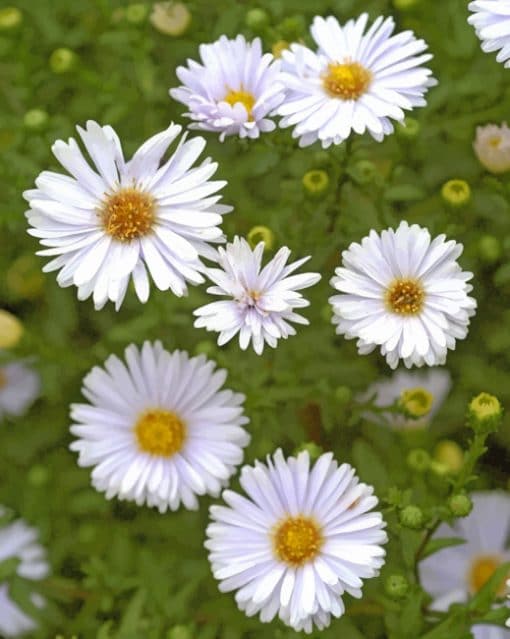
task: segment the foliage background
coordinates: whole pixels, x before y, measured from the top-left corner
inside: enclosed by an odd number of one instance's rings
[[[386,0],[262,0],[258,3],[198,0],[188,2],[193,24],[183,37],[173,38],[157,32],[147,19],[124,3],[105,0],[16,0],[24,21],[15,29],[0,32],[0,305],[22,318],[27,332],[14,356],[33,356],[43,379],[43,396],[25,418],[0,426],[0,501],[37,526],[48,549],[53,573],[41,588],[48,601],[36,638],[55,636],[107,639],[204,639],[264,636],[290,639],[295,633],[276,622],[266,627],[237,611],[232,596],[219,594],[202,547],[209,499],[202,499],[200,511],[165,514],[106,499],[89,487],[89,471],[79,469],[69,449],[68,403],[79,400],[81,379],[90,368],[131,343],[159,337],[167,347],[207,353],[229,371],[228,385],[245,393],[253,438],[245,457],[248,463],[281,445],[288,454],[305,441],[314,441],[355,466],[382,498],[392,485],[413,489],[415,500],[425,507],[444,496],[447,483],[439,477],[418,477],[400,461],[417,444],[432,451],[436,441],[446,436],[465,444],[464,414],[468,399],[485,389],[506,403],[510,397],[510,182],[485,173],[471,150],[476,125],[508,118],[510,72],[483,53],[467,20],[467,7],[461,0],[419,1],[412,10],[400,10]],[[268,50],[277,39],[308,41],[307,26],[314,15],[334,13],[341,21],[361,13],[394,15],[399,29],[412,28],[429,43],[439,87],[430,90],[428,106],[412,114],[422,126],[412,141],[400,133],[380,143],[356,137],[348,155],[343,148],[297,150],[285,131],[245,144],[229,138],[223,145],[210,135],[207,153],[220,162],[219,176],[229,180],[223,199],[236,207],[225,223],[227,235],[244,234],[257,223],[272,228],[278,245],[289,245],[296,257],[311,254],[310,269],[322,272],[322,282],[306,293],[313,304],[305,312],[312,324],[261,357],[240,351],[235,341],[221,350],[205,331],[192,329],[192,310],[206,301],[205,288],[193,289],[185,300],[155,290],[144,307],[130,293],[119,314],[110,306],[96,313],[91,302],[77,302],[75,289],[58,289],[53,275],[41,276],[36,241],[27,235],[22,195],[42,169],[59,169],[49,149],[54,140],[75,135],[74,125],[90,118],[115,126],[129,155],[145,139],[174,120],[183,123],[182,106],[169,100],[168,88],[176,85],[175,68],[188,57],[197,58],[197,44],[240,32],[253,37],[244,17],[254,5],[267,10],[271,22],[261,35]],[[466,245],[460,264],[472,272],[479,309],[468,337],[447,360],[454,382],[450,398],[426,433],[402,436],[363,421],[349,397],[389,371],[378,354],[358,358],[354,343],[335,337],[328,310],[329,280],[344,248],[370,231],[396,224],[401,218],[427,226],[433,235],[443,232]],[[418,610],[408,610],[402,621],[381,609],[384,575],[397,571],[412,577],[412,559],[406,556],[409,533],[396,525],[383,578],[368,582],[362,602],[348,601],[348,614],[320,636],[350,639],[418,636],[427,629]],[[510,425],[508,417],[487,456],[479,486],[506,486],[509,464]],[[440,198],[440,186],[451,177],[468,180],[474,193],[468,207],[449,209]],[[323,200],[312,200],[303,193],[302,175],[315,167],[329,172],[331,187]],[[55,73],[49,62],[53,50],[66,46],[78,55],[72,71]],[[27,110],[45,109],[49,121],[35,128],[24,120]],[[373,176],[363,173],[359,160],[369,160],[376,166]],[[13,592],[23,600],[23,585],[13,580]]]

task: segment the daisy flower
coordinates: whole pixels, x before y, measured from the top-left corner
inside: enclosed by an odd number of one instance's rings
[[[283,85],[280,79],[280,62],[275,60],[270,53],[263,54],[259,37],[249,43],[239,34],[234,41],[224,36],[212,44],[201,44],[199,50],[202,64],[188,59],[188,67],[179,66],[176,73],[183,86],[169,90],[171,97],[184,104],[190,110],[184,114],[193,121],[189,128],[219,133],[221,142],[228,135],[237,135],[242,138],[257,138],[261,133],[275,130],[275,123],[268,116],[284,99]]]
[[[474,504],[473,509],[468,517],[456,520],[453,526],[442,524],[433,538],[459,537],[465,540],[465,544],[446,548],[428,557],[420,563],[419,567],[421,583],[434,599],[432,609],[446,611],[451,604],[464,602],[477,593],[493,574],[498,566],[510,560],[510,550],[508,543],[510,532],[510,495],[494,491],[476,493],[471,496]],[[491,625],[483,624],[474,626],[472,630],[475,639],[508,639],[508,631]],[[502,597],[505,593],[505,581],[503,579],[499,593]]]
[[[315,52],[300,44],[292,44],[290,49],[282,52],[282,78],[287,90],[286,98],[277,111],[283,118],[279,126],[286,127],[294,126],[293,137],[298,138],[300,146],[307,146],[319,140],[324,148],[343,142],[353,131],[361,135],[367,131],[379,142],[394,130],[391,120],[404,121],[405,111],[427,104],[424,96],[430,86],[436,85],[431,70],[421,66],[432,58],[432,54],[424,53],[428,45],[422,40],[417,40],[411,30],[392,36],[395,26],[393,18],[379,17],[365,33],[369,14],[364,13],[356,20],[350,20],[342,27],[335,17],[315,17],[310,32],[319,49]]]
[[[45,551],[38,541],[38,533],[35,529],[31,528],[22,520],[18,520],[0,527],[0,560],[4,561],[11,558],[17,558],[19,563],[16,569],[16,574],[23,579],[35,581],[43,579],[49,572],[49,566],[46,560]],[[37,626],[33,619],[26,614],[10,597],[8,583],[0,583],[0,636],[5,637],[16,637],[25,633],[35,630]],[[44,603],[40,596],[33,594],[31,598],[33,604],[39,607]],[[4,509],[0,507],[0,513],[4,513]]]
[[[391,377],[382,379],[372,384],[358,399],[362,402],[367,401],[375,396],[374,401],[375,406],[382,407],[389,407],[398,402],[412,414],[413,418],[392,412],[378,414],[366,413],[371,419],[378,422],[387,423],[396,428],[417,428],[426,426],[441,407],[451,387],[451,379],[449,371],[433,368],[426,371],[414,371],[410,372],[403,370],[396,371]]]
[[[211,522],[208,527],[206,545],[215,578],[219,580],[221,592],[237,591],[235,598],[239,608],[249,616],[259,614],[261,622],[269,622],[277,615],[287,626],[310,633],[314,625],[321,629],[329,625],[331,616],[339,617],[345,612],[342,595],[346,592],[357,598],[361,597],[363,580],[377,575],[384,562],[385,551],[381,546],[387,539],[381,514],[372,510],[378,503],[372,488],[359,482],[354,470],[347,464],[338,465],[331,453],[321,455],[311,469],[308,451],[286,459],[280,449],[264,463],[256,462],[254,467],[246,466],[241,470],[240,483],[247,497],[226,489],[223,494],[226,506],[215,505],[210,508]]]
[[[40,376],[26,361],[16,361],[0,366],[0,420],[6,417],[18,417],[24,415],[40,394],[41,387]]]
[[[215,363],[202,356],[190,358],[184,351],[167,352],[160,343],[145,342],[140,351],[133,343],[125,349],[125,363],[113,354],[107,359],[103,368],[96,367],[84,378],[83,393],[90,403],[72,405],[71,416],[74,421],[70,431],[79,439],[71,444],[71,450],[79,453],[78,465],[86,467],[93,466],[92,484],[98,491],[105,492],[108,499],[117,496],[121,499],[158,507],[161,512],[177,509],[181,503],[188,509],[196,509],[198,505],[197,495],[218,495],[243,459],[243,449],[249,442],[249,435],[242,426],[250,421],[243,414],[244,395],[222,388],[228,374],[222,369],[215,370]]]
[[[207,276],[216,284],[206,289],[208,293],[227,297],[231,299],[209,303],[193,312],[198,318],[195,322],[194,327],[204,327],[209,331],[219,332],[218,344],[223,345],[239,333],[239,345],[245,351],[252,340],[254,351],[260,355],[263,351],[265,342],[275,349],[278,339],[297,334],[291,323],[308,324],[308,320],[293,310],[305,307],[310,304],[298,291],[313,285],[319,281],[321,276],[316,273],[291,274],[307,261],[309,257],[287,264],[291,251],[286,247],[281,248],[272,259],[262,269],[262,260],[264,249],[264,242],[259,242],[253,250],[243,238],[235,237],[233,243],[227,245],[225,249],[220,246],[218,262],[221,268],[212,268],[207,270]]]
[[[149,296],[149,273],[158,289],[169,290],[179,297],[187,293],[186,283],[198,284],[203,282],[201,257],[214,258],[216,253],[208,243],[224,241],[219,226],[230,208],[217,203],[221,197],[214,194],[227,183],[210,180],[218,165],[207,159],[198,166],[191,168],[205,147],[205,139],[197,137],[185,142],[183,137],[171,157],[160,166],[167,148],[179,135],[181,127],[173,124],[144,143],[129,161],[125,161],[118,136],[110,126],[103,127],[89,120],[85,128],[76,127],[94,167],[93,171],[74,138],[66,142],[59,140],[52,147],[54,155],[72,177],[44,170],[36,180],[37,188],[23,193],[31,208],[26,214],[31,227],[28,233],[39,238],[42,245],[50,248],[39,251],[38,255],[55,257],[43,268],[46,272],[58,270],[57,282],[62,286],[77,285],[79,300],[93,296],[95,308],[100,310],[110,299],[119,310],[131,278],[140,302],[146,302]]]
[[[373,230],[360,243],[353,243],[342,253],[343,267],[337,268],[330,284],[341,293],[330,298],[334,313],[333,323],[337,325],[336,331],[349,339],[358,338],[357,346],[360,354],[367,354],[379,346],[389,366],[396,369],[400,358],[407,367],[444,364],[448,349],[455,349],[456,340],[466,338],[471,315],[475,313],[476,301],[467,295],[473,287],[465,282],[472,278],[472,273],[462,271],[457,261],[464,247],[452,240],[445,241],[445,235],[439,235],[432,241],[429,231],[415,224],[411,225],[403,221],[396,230],[388,229],[379,234]]]
[[[476,138],[473,145],[477,158],[484,167],[491,172],[496,174],[503,173],[510,170],[510,130],[505,122],[500,126],[491,124],[481,127],[477,127],[476,134]]]
[[[475,29],[477,36],[482,42],[481,47],[484,52],[488,53],[498,51],[496,59],[500,63],[504,62],[505,67],[510,67],[510,0],[476,0],[469,3],[468,8],[473,14],[469,16],[468,21]]]

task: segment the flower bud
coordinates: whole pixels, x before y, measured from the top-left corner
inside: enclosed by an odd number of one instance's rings
[[[416,387],[417,388],[407,389],[402,392],[399,399],[399,406],[406,415],[412,418],[418,418],[426,416],[430,411],[433,405],[434,398],[432,394],[424,388]]]
[[[419,122],[415,119],[411,117],[406,117],[403,122],[397,124],[396,129],[397,134],[401,139],[406,140],[410,140],[415,139],[418,135],[420,131],[421,127]]]
[[[76,54],[68,48],[61,48],[54,50],[49,59],[50,68],[54,73],[59,74],[65,73],[71,70],[75,65],[77,58]]]
[[[454,516],[459,517],[467,517],[471,512],[473,507],[473,503],[471,499],[465,494],[462,493],[451,496],[448,501],[448,505],[449,509]]]
[[[13,29],[20,25],[23,19],[23,15],[20,9],[16,7],[6,7],[0,10],[0,31],[5,31]]]
[[[405,597],[409,591],[409,583],[407,579],[402,575],[395,574],[389,576],[386,580],[384,585],[386,594],[393,599],[401,599]]]
[[[278,26],[278,31],[282,34],[284,38],[291,40],[291,41],[299,39],[302,35],[306,28],[306,24],[303,15],[293,15],[285,18]]]
[[[498,399],[494,396],[484,392],[473,398],[469,405],[468,411],[468,415],[471,427],[476,431],[488,434],[497,430],[502,417],[502,408]]]
[[[195,354],[200,355],[202,354],[208,356],[208,357],[214,354],[216,350],[216,345],[214,341],[208,340],[204,340],[197,343],[195,347]]]
[[[143,22],[146,18],[148,11],[148,6],[142,3],[135,3],[127,6],[125,10],[125,17],[127,21],[133,24],[138,24]]]
[[[150,16],[150,22],[157,30],[166,35],[175,36],[181,36],[187,31],[191,23],[192,16],[186,5],[180,2],[158,2],[154,4],[152,12]]]
[[[314,442],[305,442],[300,445],[295,451],[295,455],[299,454],[300,452],[307,451],[312,461],[318,459],[324,452],[323,448],[319,445]]]
[[[29,484],[35,487],[41,487],[47,483],[50,475],[47,467],[41,464],[37,464],[32,466],[28,472],[27,479]]]
[[[263,241],[265,245],[265,250],[271,250],[274,245],[274,235],[271,229],[262,225],[258,225],[251,228],[247,235],[247,239],[252,249],[260,242]]]
[[[0,348],[3,349],[15,347],[19,342],[23,333],[23,325],[15,316],[7,311],[0,309]]]
[[[328,175],[325,170],[316,169],[306,172],[302,179],[302,183],[306,194],[313,198],[319,198],[327,192],[330,180]]]
[[[267,12],[263,9],[259,8],[251,8],[246,14],[245,19],[245,23],[247,27],[256,32],[261,30],[269,24],[269,16]]]
[[[355,163],[350,172],[351,176],[358,184],[362,185],[371,183],[374,179],[377,174],[377,168],[374,163],[368,160],[360,160]]]
[[[471,190],[469,185],[466,181],[458,179],[448,180],[442,187],[441,194],[445,203],[453,207],[461,207],[467,204],[471,198]]]
[[[510,170],[510,130],[504,122],[501,126],[491,124],[481,127],[477,127],[475,140],[473,146],[476,155],[481,164],[489,171],[495,174],[503,173]]]
[[[412,449],[408,454],[407,459],[407,463],[410,468],[418,472],[425,472],[429,468],[431,460],[429,454],[426,450],[422,449]]]
[[[338,386],[335,390],[334,394],[336,401],[340,404],[344,405],[349,403],[352,399],[353,394],[351,389],[346,386]]]
[[[434,452],[434,461],[441,465],[444,469],[444,474],[450,473],[455,474],[461,471],[464,464],[464,453],[460,446],[456,442],[449,440],[442,440],[437,445]]]
[[[502,246],[500,240],[496,237],[492,235],[483,235],[478,242],[478,254],[483,261],[490,264],[497,262],[502,257]]]
[[[183,625],[176,625],[168,631],[167,635],[167,639],[193,639],[194,634],[189,626]]]
[[[47,112],[41,109],[31,109],[25,113],[23,120],[26,127],[30,129],[36,130],[41,129],[47,124],[49,117]]]
[[[6,284],[10,294],[15,298],[32,300],[40,296],[44,288],[44,277],[40,269],[40,264],[35,256],[29,254],[22,255],[15,259],[8,269],[5,278]]]
[[[400,11],[407,11],[415,8],[419,4],[421,0],[393,0],[393,4],[394,8]]]
[[[279,40],[273,44],[272,47],[272,53],[275,59],[276,58],[281,58],[282,54],[283,51],[289,48],[289,42],[285,40]]]
[[[422,528],[424,523],[424,516],[423,512],[419,507],[412,505],[408,505],[401,510],[399,516],[401,525],[407,528],[418,530]]]

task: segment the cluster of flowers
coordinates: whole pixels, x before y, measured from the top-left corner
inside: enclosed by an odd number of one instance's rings
[[[252,345],[257,354],[296,332],[292,324],[308,322],[294,310],[309,305],[299,291],[319,281],[319,273],[294,273],[309,257],[288,264],[290,250],[285,246],[263,267],[264,242],[254,247],[238,236],[223,249],[222,219],[232,208],[219,202],[225,182],[211,180],[218,166],[208,158],[196,164],[207,143],[202,137],[181,138],[169,160],[162,159],[182,130],[174,123],[145,142],[128,161],[115,130],[92,121],[78,131],[94,170],[73,138],[53,144],[54,155],[70,176],[44,170],[36,180],[36,188],[25,192],[31,234],[45,247],[39,254],[53,258],[43,270],[57,272],[60,286],[76,285],[81,300],[92,296],[96,310],[111,300],[119,310],[131,280],[140,302],[148,301],[151,278],[158,289],[185,296],[188,285],[212,281],[207,293],[225,298],[197,309],[195,326],[218,332],[220,346],[238,334],[241,349]],[[344,612],[343,593],[360,598],[363,580],[377,575],[384,562],[385,526],[371,487],[359,482],[353,467],[335,462],[331,453],[322,454],[313,464],[307,451],[286,459],[279,449],[265,462],[241,468],[240,481],[246,497],[227,489],[222,494],[225,505],[211,506],[206,545],[214,574],[223,591],[235,591],[239,608],[267,622],[277,616],[296,630],[323,628]],[[293,43],[279,61],[263,53],[259,39],[248,44],[242,36],[199,47],[202,64],[192,61],[176,70],[183,85],[170,91],[173,98],[185,104],[194,129],[251,139],[276,127],[272,116],[281,116],[280,127],[292,127],[301,147],[320,141],[324,148],[366,131],[378,142],[393,131],[392,120],[403,122],[405,110],[425,105],[424,94],[435,83],[431,71],[421,65],[431,59],[425,43],[408,31],[394,35],[394,19],[380,17],[367,30],[367,14],[341,25],[335,18],[315,18],[310,30],[318,51]],[[223,388],[226,372],[204,357],[166,351],[160,343],[145,343],[139,350],[133,343],[125,349],[125,362],[113,355],[85,376],[83,393],[89,403],[72,405],[73,450],[78,453],[80,466],[92,466],[92,484],[108,498],[116,497],[167,510],[198,507],[197,495],[219,496],[242,461],[244,448],[249,442],[242,395]],[[469,296],[471,275],[457,264],[463,245],[404,221],[397,228],[371,233],[345,251],[331,283],[338,293],[330,298],[337,333],[357,339],[360,355],[379,347],[390,368],[444,364],[448,350],[465,337],[477,303]],[[450,549],[421,563],[423,582],[440,610],[478,590],[488,575],[487,551],[496,552],[501,563],[510,524],[510,499],[499,494],[478,495],[472,515],[460,525],[469,547]],[[501,48],[501,31],[486,16],[494,0],[471,2],[474,24],[490,50]],[[26,576],[39,579],[47,570],[31,534],[4,554],[34,559]],[[1,616],[0,631],[10,637],[29,628],[18,610]],[[477,526],[480,518],[495,537],[480,546]],[[0,610],[13,610],[6,588],[0,592]],[[488,508],[506,527],[486,525]],[[201,259],[217,263],[208,268]]]

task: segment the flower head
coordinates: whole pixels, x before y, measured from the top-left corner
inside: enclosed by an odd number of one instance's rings
[[[0,421],[5,417],[18,417],[23,416],[40,394],[41,384],[39,374],[25,361],[19,360],[0,366]]]
[[[43,547],[38,542],[38,531],[31,528],[22,520],[18,520],[0,527],[0,556],[3,562],[11,558],[17,558],[19,563],[16,569],[16,574],[23,579],[34,581],[43,579],[50,572]],[[37,626],[33,619],[25,613],[11,597],[9,591],[8,583],[0,583],[0,636],[8,638],[18,636],[35,630]],[[32,594],[31,599],[33,604],[39,608],[43,604],[43,600],[37,594]],[[0,507],[0,512],[4,511]]]
[[[107,359],[103,368],[96,367],[85,377],[83,393],[90,403],[72,405],[71,416],[75,421],[70,430],[79,439],[71,444],[71,449],[79,452],[79,466],[95,466],[92,475],[93,486],[110,498],[117,496],[121,499],[134,501],[139,505],[157,506],[161,512],[177,509],[181,502],[188,510],[198,507],[196,495],[211,494],[217,496],[243,457],[243,448],[249,443],[249,436],[242,426],[249,421],[243,414],[243,395],[221,388],[226,378],[226,370],[215,370],[215,363],[202,355],[192,358],[184,351],[167,352],[160,343],[145,342],[140,350],[133,344],[125,349],[126,364],[113,354]]]
[[[510,130],[505,122],[499,126],[494,124],[477,127],[476,134],[476,138],[473,145],[475,152],[481,164],[489,171],[496,174],[503,173],[510,170]]]
[[[177,37],[183,35],[188,29],[192,21],[192,17],[190,12],[186,5],[180,2],[166,1],[162,2],[156,2],[153,6],[152,12],[150,16],[150,21],[155,28],[163,34]]]
[[[283,118],[280,125],[284,127],[294,126],[293,136],[299,139],[300,146],[307,146],[319,140],[324,148],[343,142],[353,132],[361,134],[367,131],[378,141],[394,131],[391,120],[404,121],[405,111],[425,104],[424,96],[430,86],[435,84],[431,71],[421,65],[433,57],[425,52],[427,45],[423,40],[417,40],[411,30],[392,36],[395,25],[393,18],[378,18],[364,34],[369,16],[365,13],[341,26],[335,17],[315,17],[310,32],[318,47],[317,53],[300,44],[292,44],[289,50],[283,51],[282,76],[288,93],[277,111]]]
[[[79,299],[85,299],[92,295],[96,309],[101,309],[109,299],[120,309],[131,277],[139,300],[144,303],[149,297],[149,272],[157,288],[182,296],[187,292],[186,282],[203,283],[201,257],[215,258],[216,253],[209,244],[223,241],[221,229],[222,215],[231,209],[218,203],[220,196],[214,195],[226,182],[210,181],[218,166],[207,158],[199,167],[191,168],[205,147],[205,140],[199,136],[185,142],[183,138],[169,160],[160,165],[167,148],[179,135],[181,127],[173,124],[144,143],[129,161],[125,161],[118,137],[112,128],[89,121],[85,129],[77,128],[96,170],[92,170],[73,137],[67,143],[59,139],[52,147],[53,154],[73,177],[47,171],[42,172],[36,180],[37,189],[26,191],[24,195],[30,205],[27,217],[31,227],[28,233],[39,238],[42,245],[48,247],[37,254],[56,258],[45,266],[44,271],[60,270],[56,281],[62,286],[77,285]]]
[[[190,128],[219,133],[221,140],[230,135],[237,135],[242,138],[258,138],[261,132],[273,131],[276,125],[268,116],[284,99],[283,86],[280,80],[280,62],[274,60],[271,54],[262,54],[261,40],[257,38],[249,44],[241,34],[233,41],[224,36],[212,44],[202,44],[199,48],[202,64],[190,60],[187,67],[177,67],[177,76],[184,85],[170,90],[171,97],[187,106],[189,110],[185,115],[193,121]]]
[[[505,67],[510,67],[510,0],[476,0],[469,3],[468,8],[473,14],[469,16],[468,21],[475,29],[477,36],[482,42],[481,47],[484,52],[489,53],[498,51],[496,59],[500,63],[504,62]]]
[[[0,309],[0,347],[2,349],[15,347],[21,339],[24,331],[22,322],[14,315],[3,309]]]
[[[198,318],[195,322],[195,327],[204,327],[208,330],[219,332],[218,344],[223,345],[239,333],[239,344],[244,351],[252,341],[255,352],[260,355],[263,351],[264,342],[275,349],[278,339],[297,333],[291,323],[309,324],[307,320],[293,309],[306,307],[310,303],[297,291],[313,285],[319,281],[320,275],[316,273],[291,274],[307,261],[309,257],[287,264],[291,251],[286,247],[281,248],[270,262],[262,268],[262,259],[265,245],[262,241],[252,250],[246,240],[235,236],[234,242],[219,250],[219,268],[208,269],[207,274],[215,285],[207,289],[210,294],[226,296],[230,299],[210,303],[194,311]]]
[[[342,254],[343,266],[337,269],[331,283],[341,294],[330,298],[334,313],[333,323],[337,325],[337,333],[345,335],[347,339],[358,338],[357,346],[360,354],[369,353],[378,346],[390,367],[396,368],[401,358],[407,367],[444,364],[448,349],[455,349],[456,340],[466,338],[471,315],[475,313],[476,301],[467,295],[473,288],[466,282],[472,278],[472,273],[462,271],[456,260],[463,251],[462,245],[439,234],[433,241],[427,229],[402,222],[396,230],[388,229],[379,234],[372,230],[360,243],[353,243]]]
[[[242,468],[240,481],[246,497],[228,490],[222,494],[227,506],[211,506],[210,511],[212,522],[207,529],[207,546],[214,576],[220,581],[220,589],[224,592],[236,590],[236,603],[249,616],[259,614],[261,622],[269,622],[277,615],[286,624],[297,630],[312,631],[314,625],[321,629],[329,625],[331,616],[340,617],[345,611],[342,595],[346,592],[355,597],[361,597],[362,580],[377,575],[384,562],[385,550],[381,547],[387,539],[381,514],[372,510],[378,503],[371,487],[359,482],[354,470],[347,464],[338,465],[331,453],[322,454],[311,468],[308,451],[286,460],[280,449],[264,463],[256,462],[254,467],[246,466]]]
[[[510,533],[510,496],[496,491],[492,492],[481,492],[472,494],[473,509],[467,517],[458,520],[452,525],[442,524],[433,538],[455,537],[464,539],[465,543],[457,546],[446,548],[428,557],[419,564],[421,583],[434,599],[432,606],[433,610],[446,611],[451,604],[465,602],[482,588],[500,565],[510,560],[510,549],[507,544]],[[502,629],[498,632],[494,626],[484,625],[477,625],[472,629],[475,639],[504,639],[508,634]],[[500,596],[505,594],[505,580],[503,579],[499,592]]]

